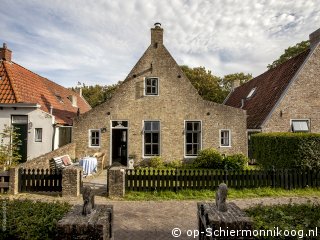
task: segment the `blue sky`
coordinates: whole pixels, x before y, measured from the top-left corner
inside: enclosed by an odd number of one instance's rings
[[[0,41],[7,43],[9,49],[13,50],[13,61],[66,87],[75,86],[79,81],[88,85],[100,84],[104,85],[111,84],[124,79],[150,43],[150,29],[155,22],[161,22],[164,29],[164,41],[165,45],[179,64],[185,64],[193,67],[204,66],[218,76],[238,72],[252,73],[255,77],[264,72],[267,65],[277,58],[286,48],[308,38],[310,33],[320,28],[320,7],[319,0],[267,0],[263,1],[253,0],[136,0],[125,1],[117,0],[92,1],[78,0],[62,0],[28,1],[2,0],[0,11]]]

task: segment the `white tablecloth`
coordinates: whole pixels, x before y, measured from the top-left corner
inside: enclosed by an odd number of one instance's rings
[[[79,165],[83,167],[84,176],[85,175],[90,175],[92,172],[97,170],[97,158],[93,157],[84,157],[84,158],[79,160]]]

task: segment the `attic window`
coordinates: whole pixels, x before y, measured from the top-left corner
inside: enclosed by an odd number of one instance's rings
[[[145,81],[145,95],[151,96],[155,96],[159,95],[158,90],[159,86],[158,85],[158,78],[157,78],[151,77],[153,78],[146,78]]]
[[[292,132],[309,132],[309,120],[292,120],[291,122]]]
[[[246,98],[248,99],[252,97],[254,94],[256,90],[256,87],[252,89],[251,90],[247,96]]]
[[[63,103],[63,100],[61,96],[57,94],[55,94],[55,95],[57,99],[60,103]]]

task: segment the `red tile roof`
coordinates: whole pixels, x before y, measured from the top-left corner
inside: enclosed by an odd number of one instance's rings
[[[0,83],[0,103],[29,103],[40,104],[43,111],[50,113],[50,106],[53,106],[53,114],[55,117],[56,123],[61,124],[72,125],[72,119],[77,115],[78,107],[81,114],[91,109],[89,105],[79,94],[74,92],[32,72],[13,62],[2,60],[0,63],[0,74],[1,78]],[[73,107],[71,101],[67,98],[72,95],[77,97],[77,107]]]
[[[248,115],[247,122],[247,129],[259,129],[279,99],[298,70],[306,59],[310,51],[311,50],[306,50],[306,51],[292,58],[280,65],[267,71],[248,82],[238,87],[230,94],[225,102],[226,105],[234,107],[241,108],[242,103],[242,99],[245,99],[242,109],[246,110]],[[253,88],[257,88],[251,98],[246,98]]]

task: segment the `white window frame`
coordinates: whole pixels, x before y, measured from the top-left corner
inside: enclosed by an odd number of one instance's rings
[[[152,97],[153,96],[159,96],[159,78],[157,77],[145,77],[144,80],[144,96]],[[147,79],[157,79],[157,87],[156,85],[157,89],[157,94],[147,94],[146,90],[147,91],[146,83]]]
[[[160,157],[161,155],[161,138],[162,140],[161,135],[161,121],[159,120],[143,120],[142,123],[142,154],[143,158],[149,159],[147,158]],[[144,130],[145,126],[145,122],[159,122],[159,153],[158,155],[145,155],[145,128]]]
[[[43,128],[35,128],[34,133],[34,141],[37,142],[42,142],[43,140]],[[41,130],[41,138],[37,138],[37,130]]]
[[[186,152],[187,148],[186,147],[186,123],[189,122],[200,122],[200,140],[199,142],[200,146],[198,150],[198,152],[202,150],[203,144],[203,125],[202,120],[200,120],[194,119],[196,120],[191,119],[189,120],[184,120],[184,127],[183,125],[184,129],[184,157],[185,159],[189,159],[196,158],[198,155],[199,154],[195,155],[187,155]]]
[[[291,132],[297,133],[302,132],[306,132],[304,133],[311,132],[310,119],[290,119],[290,126]],[[308,129],[308,131],[300,131],[296,132],[298,131],[294,132],[293,129],[292,123],[295,121],[307,121]]]
[[[100,148],[101,146],[101,130],[99,129],[89,129],[88,134],[89,135],[88,138],[88,146],[91,148]],[[92,132],[94,132],[92,131],[99,132],[99,145],[91,145],[92,136]]]
[[[219,132],[219,146],[222,148],[226,147],[230,147],[232,146],[231,141],[231,130],[229,129],[220,129]],[[222,136],[221,137],[222,132],[227,132],[225,131],[229,132],[228,140],[229,144],[230,145],[223,145],[221,144]]]

